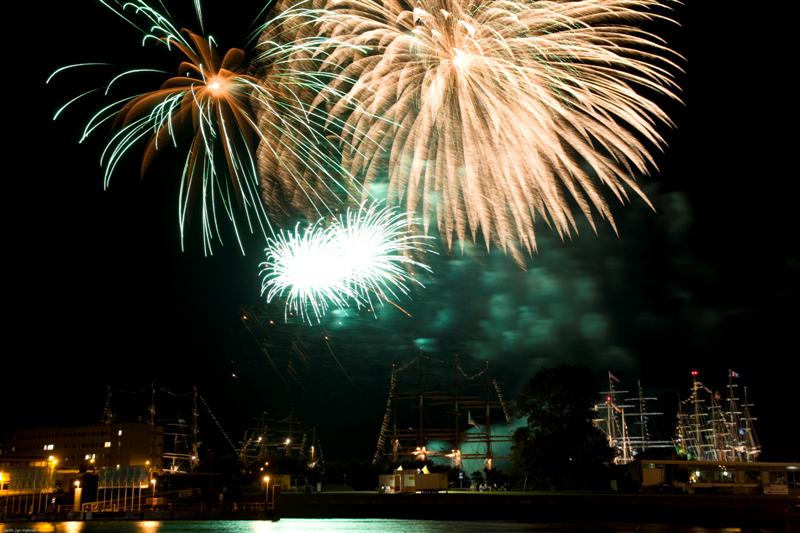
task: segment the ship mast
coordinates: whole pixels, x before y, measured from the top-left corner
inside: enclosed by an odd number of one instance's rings
[[[637,419],[635,424],[639,426],[638,436],[634,437],[629,435],[628,439],[630,443],[631,450],[639,453],[649,448],[665,448],[672,447],[671,441],[656,441],[651,439],[651,435],[649,429],[649,416],[659,416],[664,414],[661,412],[647,411],[647,401],[656,401],[657,397],[646,397],[640,380],[637,378],[637,396],[625,399],[626,402],[636,402],[637,411],[625,415]]]
[[[728,394],[726,399],[727,407],[726,415],[729,433],[732,441],[733,455],[733,459],[738,461],[745,460],[744,456],[746,452],[746,448],[744,442],[742,432],[740,432],[741,424],[741,412],[737,402],[739,398],[736,395],[735,389],[737,386],[733,381],[734,375],[739,376],[730,369],[728,371],[728,381],[727,388]]]
[[[648,435],[645,415],[645,399],[643,394],[643,390],[641,385],[641,381],[637,378],[637,387],[638,397],[637,397],[639,409],[639,415],[640,433],[642,450],[645,450],[647,446]]]
[[[744,392],[743,415],[744,428],[742,428],[744,432],[746,450],[745,451],[745,460],[749,462],[756,461],[761,452],[761,447],[758,441],[753,423],[756,419],[751,416],[750,409],[753,404],[748,403],[747,392],[747,387],[743,388]]]
[[[498,455],[497,443],[510,443],[512,439],[510,412],[504,400],[500,383],[490,375],[488,362],[475,374],[466,374],[457,355],[450,361],[437,359],[420,351],[416,358],[401,365],[392,364],[388,395],[372,464],[377,464],[387,458],[394,466],[412,457],[423,461],[431,457],[448,457],[456,469],[463,469],[462,460],[482,460],[485,468],[492,470],[496,460],[507,459],[507,454]],[[447,442],[451,445],[450,450],[428,450],[429,441]],[[505,430],[491,426],[502,418],[509,427]],[[467,427],[460,419],[467,414]],[[453,384],[444,388],[437,388],[444,383]],[[461,447],[467,447],[469,452],[462,451]]]
[[[705,449],[710,446],[706,443],[709,439],[710,435],[708,435],[709,430],[706,423],[707,414],[703,410],[702,405],[704,402],[700,397],[700,391],[703,387],[702,383],[697,379],[699,374],[698,370],[691,370],[692,382],[692,391],[690,400],[692,405],[691,422],[691,430],[694,449],[694,456],[700,459],[709,459]]]
[[[601,393],[605,395],[605,408],[606,412],[605,425],[605,430],[609,447],[615,450],[616,454],[614,462],[618,464],[625,464],[633,461],[633,451],[627,427],[625,409],[633,406],[627,405],[619,405],[616,401],[616,395],[629,392],[625,390],[616,390],[614,384],[619,382],[618,378],[608,371],[608,390]]]

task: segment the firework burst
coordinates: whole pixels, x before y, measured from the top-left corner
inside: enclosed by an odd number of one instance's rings
[[[273,234],[265,206],[259,194],[255,152],[255,145],[267,146],[279,153],[292,151],[293,163],[301,161],[310,175],[318,173],[336,179],[330,172],[339,165],[329,158],[324,146],[325,140],[308,127],[309,110],[293,96],[296,91],[313,87],[326,88],[331,76],[320,82],[308,69],[290,68],[292,55],[306,44],[300,42],[260,44],[259,55],[264,62],[269,62],[276,73],[267,85],[249,73],[243,50],[234,47],[221,56],[213,38],[177,28],[168,14],[153,7],[145,0],[106,2],[102,4],[142,32],[145,44],[154,42],[179,56],[181,60],[177,75],[170,77],[156,90],[123,98],[102,108],[87,122],[81,141],[104,123],[113,121],[117,129],[102,153],[101,163],[105,168],[104,182],[106,187],[123,157],[141,142],[145,144],[141,168],[143,174],[159,150],[167,145],[178,147],[182,130],[189,130],[191,136],[181,176],[178,216],[182,239],[193,208],[199,202],[205,252],[210,253],[214,237],[220,239],[219,214],[224,213],[231,222],[241,248],[240,228],[245,225],[251,233],[257,227],[266,235]],[[55,119],[72,103],[99,90],[107,96],[121,78],[139,74],[162,73],[155,69],[142,68],[125,71],[111,79],[105,88],[89,91],[70,101],[56,113]],[[298,7],[283,14],[297,20],[309,19],[313,14]],[[99,64],[82,64],[58,69],[47,81],[65,70]],[[197,16],[203,28],[200,2],[194,1]],[[261,118],[260,126],[255,119],[256,110]]]
[[[318,323],[330,307],[343,309],[350,306],[374,308],[374,300],[393,303],[399,296],[408,294],[410,284],[423,285],[414,275],[413,269],[431,270],[428,266],[413,259],[412,254],[428,251],[427,237],[409,233],[406,213],[396,209],[381,207],[378,202],[347,210],[345,214],[335,218],[323,219],[301,230],[299,224],[290,232],[280,232],[268,241],[265,261],[261,264],[262,292],[268,303],[278,297],[286,300],[286,315],[295,314],[310,323],[314,320]]]
[[[281,206],[286,214],[303,213],[309,219],[315,219],[334,212],[332,207],[347,203],[357,205],[370,194],[340,164],[339,145],[348,142],[337,134],[346,124],[329,114],[321,102],[337,102],[343,108],[364,114],[365,110],[345,92],[337,88],[350,86],[358,80],[326,64],[326,57],[318,51],[331,45],[330,38],[318,34],[318,23],[327,11],[312,7],[318,5],[320,0],[313,0],[300,5],[308,5],[308,9],[301,9],[292,1],[279,2],[275,9],[279,14],[259,29],[258,52],[253,61],[254,69],[264,85],[278,91],[286,85],[281,80],[288,75],[295,78],[306,77],[311,83],[293,85],[285,98],[306,104],[304,114],[284,117],[285,127],[275,132],[275,142],[259,144],[257,152],[262,197],[267,205]],[[327,167],[315,167],[305,164],[306,154],[309,150],[305,137],[313,138],[317,143],[313,149],[326,154]],[[274,119],[269,111],[258,109],[258,122],[262,129],[267,129]],[[307,132],[305,136],[291,135],[293,129]],[[290,52],[275,57],[274,49]],[[356,53],[366,52],[357,46],[350,49]],[[336,40],[335,46],[350,47]]]
[[[575,206],[595,228],[595,215],[615,223],[602,191],[605,187],[624,202],[630,191],[645,198],[632,176],[655,167],[647,147],[664,147],[658,124],[671,122],[651,97],[678,99],[673,78],[679,68],[671,58],[677,58],[657,36],[635,26],[652,20],[668,20],[669,0],[326,0],[315,29],[328,39],[317,51],[328,71],[343,73],[329,87],[348,96],[335,102],[327,94],[313,103],[329,113],[328,125],[340,136],[342,164],[367,187],[388,177],[388,202],[404,204],[410,216],[420,210],[426,231],[432,219],[438,220],[439,231],[450,247],[456,239],[475,238],[480,231],[486,243],[495,242],[522,261],[520,250],[536,251],[534,220],[539,216],[563,237],[576,230]]]

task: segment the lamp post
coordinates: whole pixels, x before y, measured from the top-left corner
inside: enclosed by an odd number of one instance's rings
[[[265,511],[266,513],[269,509],[269,486],[270,478],[268,475],[264,475],[263,480],[265,484]]]
[[[59,460],[55,456],[51,455],[48,458],[48,483],[51,488],[53,493],[55,493],[55,479],[56,471]]]
[[[152,498],[151,496],[153,510],[154,508],[155,510],[156,502],[156,488],[157,482],[156,478],[152,478],[150,482],[152,485]]]
[[[81,484],[79,480],[74,480],[74,485],[73,512],[80,512],[82,505],[82,491]]]

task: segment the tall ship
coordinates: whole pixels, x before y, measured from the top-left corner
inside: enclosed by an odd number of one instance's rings
[[[637,380],[635,392],[619,389],[620,380],[609,370],[608,375],[608,389],[600,393],[602,397],[595,407],[596,416],[592,422],[605,434],[609,447],[615,451],[614,463],[625,464],[632,462],[636,456],[647,450],[673,448],[672,440],[660,440],[654,437],[653,417],[662,416],[662,412],[653,411],[650,407],[659,398],[645,395],[641,382]]]
[[[510,459],[510,447],[513,432],[511,411],[506,403],[499,382],[490,375],[488,361],[478,373],[470,374],[463,369],[457,355],[451,362],[435,358],[421,352],[417,357],[402,366],[392,365],[386,405],[373,460],[374,466],[386,461],[396,466],[408,459],[424,460],[437,458],[451,464],[455,469],[471,471],[483,469],[492,470],[496,462]],[[452,386],[446,385],[451,378]]]
[[[754,425],[755,419],[752,415],[746,386],[742,386],[740,395],[738,382],[740,375],[729,368],[725,395],[717,391],[713,391],[700,381],[698,371],[691,370],[692,383],[689,396],[685,399],[679,401],[676,427],[675,446],[678,454],[689,460],[705,460],[727,462],[756,462],[761,451]]]

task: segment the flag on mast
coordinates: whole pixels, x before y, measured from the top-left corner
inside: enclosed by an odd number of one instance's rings
[[[729,369],[730,377],[733,378],[738,378],[740,377],[739,373],[738,373],[731,369]]]
[[[608,371],[608,376],[609,380],[612,380],[617,383],[620,383],[620,380],[615,375],[610,372],[612,371]]]

